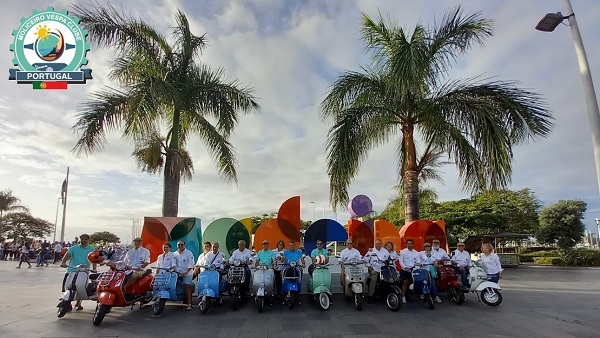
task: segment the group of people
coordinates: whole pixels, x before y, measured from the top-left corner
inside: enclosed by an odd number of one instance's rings
[[[163,253],[158,256],[155,267],[157,274],[167,271],[177,273],[185,288],[187,309],[192,310],[192,282],[203,270],[205,266],[212,266],[224,273],[226,267],[232,265],[237,260],[246,264],[246,283],[250,281],[250,266],[266,265],[274,270],[277,294],[281,294],[282,284],[282,271],[289,262],[299,262],[298,268],[305,269],[304,252],[296,248],[296,241],[290,241],[286,250],[284,241],[278,241],[275,249],[270,249],[267,239],[262,242],[263,249],[255,253],[248,249],[244,240],[239,240],[237,249],[233,251],[229,259],[219,249],[219,243],[203,242],[203,251],[196,261],[192,252],[187,249],[184,241],[177,242],[177,250],[173,251],[170,243],[166,242],[162,245]],[[433,269],[437,268],[441,260],[450,259],[455,263],[455,267],[462,279],[463,286],[468,287],[468,270],[471,265],[471,256],[464,248],[464,243],[460,241],[450,257],[440,245],[437,239],[423,245],[423,251],[416,250],[412,239],[405,240],[407,247],[397,253],[392,242],[388,242],[383,246],[380,240],[376,239],[373,246],[363,257],[353,245],[353,239],[348,237],[346,248],[339,254],[339,260],[342,264],[354,258],[366,264],[370,278],[368,289],[369,300],[373,297],[383,262],[390,260],[401,265],[402,292],[405,296],[412,277],[412,270],[418,264],[423,267]],[[150,251],[142,246],[142,237],[133,239],[133,248],[129,249],[125,256],[125,262],[129,267],[125,286],[125,290],[147,273],[146,269],[150,263]],[[96,250],[93,246],[89,245],[90,235],[82,234],[78,245],[70,246],[62,259],[61,266],[67,268],[63,283],[63,287],[69,273],[75,271],[77,264],[89,264],[88,254]],[[491,281],[497,282],[502,276],[502,269],[498,256],[493,253],[493,247],[489,244],[483,244],[481,259]],[[317,256],[325,256],[323,264],[329,264],[330,255],[325,248],[323,240],[316,240],[316,247],[310,254],[312,264],[307,271],[311,274],[317,262]],[[437,290],[437,281],[432,272],[431,293],[437,303],[441,302]],[[344,268],[340,275],[340,283],[344,286]],[[80,302],[75,305],[76,310],[82,309]],[[96,263],[92,263],[92,270],[96,270]],[[406,299],[403,295],[402,300],[406,304]]]
[[[53,264],[60,260],[61,253],[64,247],[68,246],[68,243],[64,243],[56,242],[53,244],[45,240],[28,241],[15,241],[11,242],[7,241],[0,243],[0,260],[6,261],[11,260],[18,260],[19,264],[16,268],[21,268],[22,264],[26,263],[30,269],[32,266],[30,259],[35,258],[36,267],[46,267],[49,265],[48,260],[54,258]]]

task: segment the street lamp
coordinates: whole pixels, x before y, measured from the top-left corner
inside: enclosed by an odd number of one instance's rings
[[[313,218],[312,222],[314,223],[316,219],[315,203],[316,202],[312,201],[309,203],[313,205]]]
[[[567,19],[570,27],[580,70],[581,76],[588,113],[589,125],[591,132],[594,155],[595,159],[598,187],[600,190],[600,113],[590,71],[580,32],[577,23],[574,12],[571,5],[570,0],[564,0],[567,13],[572,13],[564,17],[561,13],[548,13],[537,25],[535,29],[546,32],[552,32],[563,20]]]
[[[600,218],[597,218],[596,216],[596,226],[598,229],[598,237],[596,239],[596,246],[599,250],[600,248]]]
[[[56,210],[56,214],[54,228],[54,234],[53,243],[56,242],[56,231],[58,216],[60,202],[62,199],[62,197],[58,197]]]

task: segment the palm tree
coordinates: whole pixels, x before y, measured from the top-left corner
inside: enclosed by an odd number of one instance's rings
[[[373,66],[363,68],[364,73],[346,71],[335,82],[320,107],[322,119],[334,121],[327,139],[328,173],[330,177],[330,198],[333,209],[348,202],[347,189],[370,150],[398,135],[399,171],[403,177],[406,221],[419,220],[418,199],[418,166],[416,148],[418,139],[444,152],[456,164],[464,190],[471,191],[504,188],[510,183],[514,145],[549,134],[552,127],[552,116],[539,94],[517,88],[514,82],[490,81],[474,78],[458,80],[448,79],[447,71],[456,59],[476,44],[482,44],[485,38],[492,35],[492,21],[480,18],[479,13],[465,17],[460,6],[445,15],[440,23],[430,29],[418,23],[411,33],[380,17],[377,22],[363,14],[362,37],[368,50],[373,56]]]
[[[3,218],[5,212],[14,212],[16,211],[29,212],[28,208],[19,204],[20,203],[20,199],[14,196],[10,189],[5,189],[4,191],[0,191],[0,222],[4,222]],[[0,223],[0,237],[3,231],[3,223]]]
[[[111,6],[92,5],[89,9],[76,5],[73,14],[81,19],[81,24],[89,33],[90,40],[101,46],[115,49],[116,55],[110,75],[111,79],[120,83],[120,88],[108,87],[93,94],[84,106],[73,129],[80,133],[80,138],[74,148],[75,152],[88,154],[102,150],[108,131],[120,130],[124,138],[132,140],[136,147],[134,155],[138,161],[147,159],[151,162],[141,164],[144,169],[155,168],[149,172],[158,172],[164,167],[163,216],[177,216],[178,210],[179,187],[181,179],[190,178],[193,170],[189,156],[185,150],[185,143],[193,133],[201,138],[218,168],[220,176],[227,182],[237,182],[237,165],[233,146],[228,139],[238,123],[238,112],[249,113],[259,108],[250,88],[240,88],[238,82],[225,79],[223,69],[212,69],[196,60],[206,44],[206,37],[192,34],[187,17],[180,9],[175,16],[177,25],[172,28],[173,44],[145,22],[128,17]],[[156,141],[161,129],[168,133],[159,146]],[[154,156],[146,151],[146,156],[139,156],[142,149],[148,150],[149,144],[154,146]],[[209,120],[217,120],[214,124]]]

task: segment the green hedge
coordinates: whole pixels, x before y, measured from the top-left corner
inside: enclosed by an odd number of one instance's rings
[[[559,257],[533,257],[533,262],[534,264],[545,265],[559,265],[563,262],[562,261]]]

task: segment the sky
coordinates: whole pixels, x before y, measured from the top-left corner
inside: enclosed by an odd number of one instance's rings
[[[207,34],[208,44],[198,61],[215,68],[223,67],[227,77],[253,89],[261,108],[256,114],[243,116],[231,140],[236,150],[238,164],[238,184],[225,183],[219,177],[216,167],[198,138],[192,138],[188,145],[195,169],[193,180],[180,186],[179,217],[200,217],[205,227],[214,219],[224,217],[242,218],[276,211],[287,198],[301,195],[301,219],[337,218],[343,224],[350,215],[343,209],[334,214],[330,207],[325,142],[330,123],[320,120],[318,106],[337,77],[345,71],[357,71],[370,63],[360,39],[361,12],[376,18],[381,13],[409,30],[418,23],[431,24],[454,6],[461,4],[466,13],[481,12],[482,17],[495,20],[493,36],[458,59],[448,75],[454,78],[482,77],[517,81],[521,88],[531,89],[544,97],[555,118],[555,127],[549,137],[517,146],[514,150],[513,175],[510,190],[530,188],[546,206],[563,199],[581,199],[589,205],[583,222],[589,230],[597,231],[594,218],[600,217],[600,198],[585,101],[577,59],[569,26],[561,25],[552,34],[535,31],[534,26],[547,12],[565,12],[564,1],[503,1],[317,0],[295,1],[273,0],[238,1],[134,0],[123,1],[113,0],[113,4],[168,35],[178,7],[185,12],[195,35]],[[131,156],[133,146],[116,132],[108,135],[104,151],[90,156],[77,156],[71,151],[79,136],[71,129],[82,106],[91,93],[113,84],[108,78],[115,52],[92,45],[87,57],[94,78],[85,85],[70,85],[67,91],[32,90],[31,85],[20,85],[8,80],[8,69],[12,67],[11,32],[19,26],[19,18],[31,15],[32,10],[53,6],[56,10],[71,9],[74,4],[89,5],[87,1],[34,1],[14,1],[10,8],[3,6],[3,18],[0,22],[0,45],[5,46],[5,52],[0,54],[0,65],[6,70],[0,86],[0,190],[10,189],[35,216],[54,222],[58,214],[58,229],[63,215],[56,212],[62,182],[70,166],[70,174],[65,239],[70,240],[84,232],[109,231],[130,242],[133,220],[161,214],[162,176],[142,173]],[[374,211],[381,212],[394,193],[398,175],[394,160],[396,143],[392,142],[371,151],[349,189],[350,197],[363,193],[371,197]],[[600,87],[600,58],[592,57],[600,54],[600,1],[571,0],[589,59],[592,76]],[[470,195],[462,191],[455,168],[451,164],[442,167],[444,182],[431,183],[442,201],[466,198]]]

